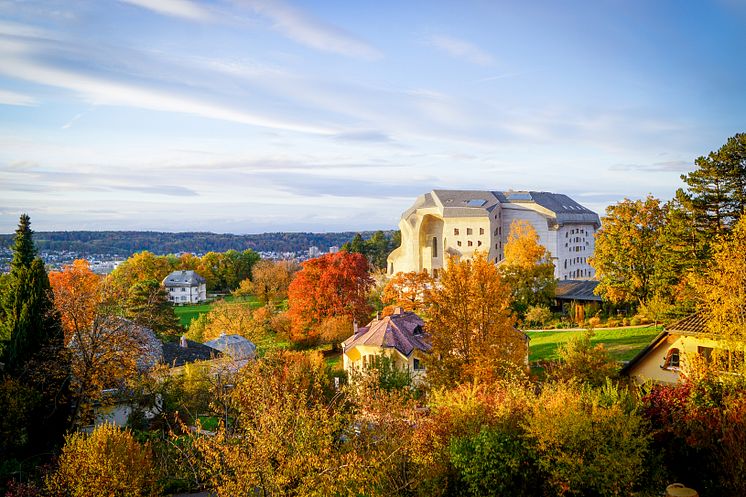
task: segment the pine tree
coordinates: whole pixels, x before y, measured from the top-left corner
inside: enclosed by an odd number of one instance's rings
[[[158,281],[153,279],[140,282],[131,287],[129,293],[126,304],[126,316],[137,324],[150,328],[159,335],[165,338],[171,338],[180,334],[183,330],[168,299],[164,289]]]
[[[17,269],[22,267],[29,268],[36,256],[36,250],[33,243],[33,232],[30,228],[30,217],[26,214],[21,214],[18,227],[16,231],[15,243],[13,249],[13,256],[11,264],[11,269]]]

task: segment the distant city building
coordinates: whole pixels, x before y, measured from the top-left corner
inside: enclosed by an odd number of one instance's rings
[[[519,191],[496,192],[490,191],[434,190],[418,197],[413,206],[403,213],[399,225],[402,236],[402,244],[388,256],[388,274],[425,270],[435,276],[446,265],[449,254],[470,259],[476,250],[486,253],[489,259],[497,263],[504,259],[504,250],[512,221],[523,220],[531,224],[539,235],[540,243],[550,252],[555,268],[555,276],[561,280],[585,280],[594,278],[594,271],[588,262],[594,251],[594,235],[601,225],[598,215],[565,195],[547,192]]]
[[[193,304],[205,301],[207,300],[206,289],[206,279],[194,271],[190,270],[179,270],[171,273],[163,280],[163,284],[167,292],[169,301],[178,304]]]
[[[317,246],[310,246],[308,250],[308,257],[310,258],[314,258],[318,257],[322,254]]]
[[[329,249],[329,253],[332,254],[339,252],[339,246],[330,246]]]

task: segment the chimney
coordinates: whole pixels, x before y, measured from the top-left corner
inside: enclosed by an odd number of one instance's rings
[[[380,311],[378,311],[376,315],[376,320],[380,320]]]
[[[180,339],[180,347],[183,348],[188,348],[188,345],[187,340],[185,335],[182,335]]]
[[[394,309],[393,313],[394,315],[398,315],[402,314],[403,310],[402,307],[398,306]]]
[[[358,324],[356,320],[354,320],[353,323],[353,330],[354,334],[357,334],[358,332]]]

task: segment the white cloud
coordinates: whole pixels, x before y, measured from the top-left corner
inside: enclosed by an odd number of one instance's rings
[[[316,49],[364,59],[377,59],[382,57],[382,53],[371,45],[335,26],[327,24],[305,12],[286,4],[279,0],[248,0],[244,2],[251,7],[258,13],[271,19],[275,24],[275,28],[290,38],[300,43]]]
[[[210,21],[213,17],[211,13],[200,5],[189,0],[119,0],[122,2],[144,8],[158,13],[164,15],[183,18],[196,21]]]
[[[485,66],[489,66],[495,63],[493,56],[484,50],[470,42],[449,36],[441,35],[433,35],[428,40],[429,44],[443,51],[453,57],[463,59],[475,64]]]
[[[18,93],[10,91],[0,89],[0,105],[28,106],[36,106],[37,104],[36,99],[28,95]]]

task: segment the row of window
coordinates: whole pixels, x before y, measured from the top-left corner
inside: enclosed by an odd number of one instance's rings
[[[466,235],[472,235],[473,233],[473,229],[471,228],[466,228]],[[458,228],[454,228],[454,235],[459,235],[460,233],[460,229]],[[485,233],[484,228],[479,228],[479,234],[482,235]],[[497,231],[496,229],[496,233],[497,235]]]

